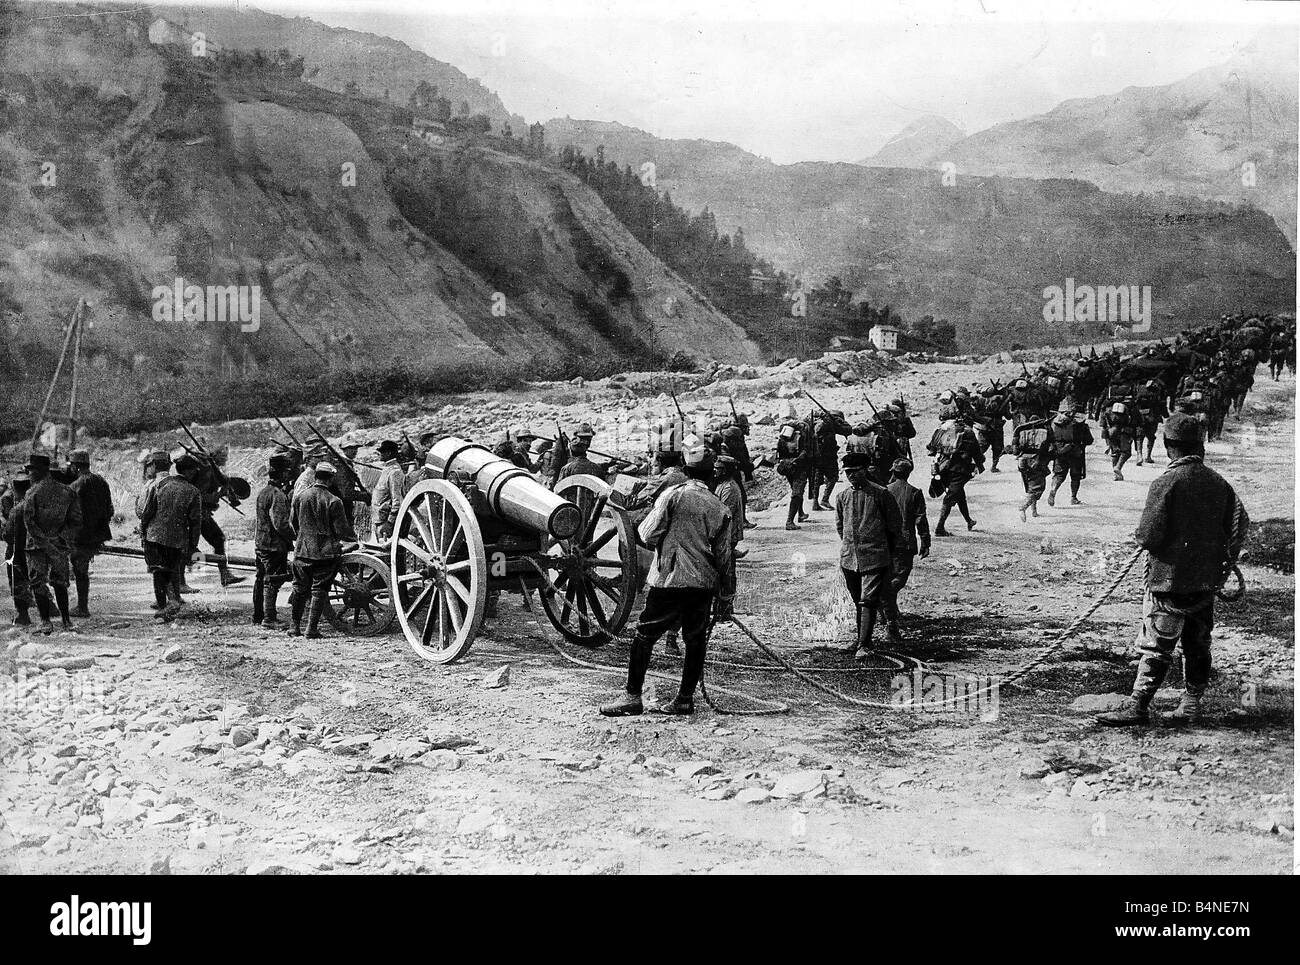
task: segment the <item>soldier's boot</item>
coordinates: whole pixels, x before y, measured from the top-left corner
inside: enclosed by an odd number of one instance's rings
[[[282,625],[278,619],[277,608],[278,587],[268,582],[262,588],[261,610],[263,617],[259,624],[268,629],[279,629]]]
[[[1201,712],[1201,694],[1185,691],[1177,708],[1168,715],[1168,719],[1173,723],[1183,725],[1195,725],[1199,720]]]
[[[863,613],[858,636],[857,651],[855,659],[860,660],[868,659],[873,651],[872,639],[878,615],[876,606],[864,604],[862,608]]]
[[[1096,722],[1105,726],[1139,726],[1149,723],[1149,707],[1150,697],[1146,695],[1132,695],[1126,699],[1125,705],[1114,711],[1096,714],[1095,718]]]
[[[69,599],[68,587],[55,585],[53,591],[56,603],[61,619],[62,628],[65,630],[74,630],[74,625],[71,618]]]
[[[886,605],[886,625],[889,642],[896,647],[903,644],[907,641],[901,631],[899,624],[900,614],[896,602]]]
[[[29,613],[29,607],[25,605],[18,605],[16,608],[16,614],[12,621],[12,626],[28,626],[32,623]]]
[[[944,504],[941,508],[940,515],[934,531],[934,536],[949,536],[950,534],[945,527],[946,521],[951,511],[951,507]]]
[[[1031,499],[1030,503],[1031,515],[1032,517],[1037,518],[1040,516],[1037,499]]]
[[[1079,483],[1072,483],[1071,488],[1071,505],[1082,505],[1082,501],[1078,499]]]
[[[679,642],[677,630],[671,630],[665,636],[665,647],[668,652],[679,656],[683,653]]]
[[[262,624],[265,615],[264,608],[265,588],[267,584],[265,580],[259,581],[255,579],[254,584],[252,598],[253,609],[252,616],[252,622],[255,626]]]
[[[165,622],[169,622],[175,619],[184,606],[184,602],[180,594],[180,589],[176,582],[169,582],[167,588],[167,603],[158,616]]]
[[[323,594],[313,594],[307,608],[308,622],[305,637],[309,639],[318,639],[322,637],[319,627],[322,614],[327,600]]]
[[[89,575],[77,575],[75,579],[78,602],[76,608],[71,612],[74,617],[86,618],[90,616],[88,609],[89,581]]]
[[[1056,494],[1059,488],[1060,483],[1055,481],[1054,481],[1050,488],[1047,497],[1047,501],[1048,505],[1054,507]]]
[[[218,564],[221,586],[225,587],[242,583],[246,581],[246,577],[233,574],[230,570],[225,562]]]
[[[40,621],[40,631],[47,635],[53,632],[53,628],[51,620],[51,602],[48,596],[37,595],[35,601]]]
[[[642,714],[644,709],[641,696],[629,694],[625,692],[612,701],[600,705],[599,710],[603,716],[632,716]]]
[[[302,620],[303,614],[306,608],[307,601],[302,595],[295,592],[291,598],[291,615],[292,635],[297,636],[302,636],[303,632],[302,627]]]

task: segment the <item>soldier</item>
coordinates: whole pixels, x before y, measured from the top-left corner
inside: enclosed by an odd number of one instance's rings
[[[572,435],[570,447],[571,456],[560,471],[559,480],[580,474],[592,475],[604,481],[610,465],[593,462],[587,456],[595,432],[589,423],[583,423]]]
[[[1116,401],[1103,415],[1101,421],[1102,438],[1107,444],[1107,452],[1111,455],[1114,481],[1123,481],[1122,468],[1132,454],[1132,446],[1136,433],[1136,424],[1126,403]]]
[[[321,638],[319,622],[327,607],[329,591],[342,556],[356,547],[356,536],[341,499],[330,489],[336,467],[322,460],[314,469],[316,484],[294,497],[290,509],[290,524],[295,535],[291,612],[293,636],[303,635],[302,618],[305,609],[308,616],[306,639]]]
[[[202,496],[194,481],[202,469],[198,459],[183,453],[175,462],[176,475],[159,474],[145,490],[138,508],[146,563],[152,576],[157,611],[155,618],[171,622],[182,610],[181,583],[184,568],[197,550],[202,528]]]
[[[303,457],[303,463],[299,472],[294,481],[292,489],[289,495],[291,500],[315,484],[315,467],[327,457],[327,450],[323,443],[316,440],[308,442]]]
[[[985,389],[972,400],[973,410],[973,425],[982,453],[992,453],[990,472],[1000,473],[998,463],[1004,451],[1005,445],[1005,419],[1003,414],[1005,401],[997,386],[993,385]]]
[[[893,414],[894,418],[893,426],[895,435],[902,440],[909,440],[916,437],[917,431],[912,419],[908,414],[905,400],[900,396],[893,399],[887,407]]]
[[[935,431],[926,450],[934,457],[932,487],[937,482],[943,493],[940,516],[934,531],[935,536],[949,536],[945,523],[952,508],[956,505],[967,524],[968,530],[973,530],[977,523],[970,515],[965,490],[966,483],[984,469],[983,455],[974,434],[959,416],[944,421]]]
[[[1068,475],[1070,480],[1071,505],[1081,505],[1078,494],[1081,483],[1086,476],[1086,448],[1094,442],[1093,437],[1086,423],[1086,416],[1075,413],[1072,401],[1067,400],[1060,402],[1059,411],[1050,426],[1049,452],[1054,462],[1053,481],[1047,497],[1048,506],[1054,506],[1056,494]]]
[[[885,608],[889,639],[894,646],[905,642],[899,627],[898,595],[907,584],[917,556],[923,559],[929,556],[931,541],[925,497],[922,491],[908,483],[908,478],[914,467],[910,459],[897,459],[891,469],[891,480],[887,488],[899,506],[902,524],[902,532],[892,560],[892,576]]]
[[[267,483],[259,492],[256,499],[255,546],[257,568],[253,586],[253,623],[269,629],[282,628],[276,612],[278,591],[290,578],[289,554],[293,546],[294,534],[290,520],[289,477],[293,465],[287,456],[278,454],[270,457]]]
[[[1035,421],[1047,418],[1049,409],[1039,390],[1032,386],[1027,378],[1022,377],[1016,379],[1007,394],[1004,411],[1006,416],[1012,420],[1013,430],[1028,421]]]
[[[70,468],[74,475],[70,487],[79,499],[82,523],[72,538],[71,562],[77,593],[77,605],[72,612],[73,616],[84,618],[89,617],[88,602],[90,580],[90,563],[100,551],[104,543],[112,540],[111,524],[114,509],[109,485],[103,477],[91,471],[89,453],[85,450],[75,450],[69,458]]]
[[[57,604],[63,630],[73,630],[68,594],[70,540],[81,524],[80,502],[70,488],[51,477],[50,456],[42,453],[32,453],[25,468],[31,479],[31,486],[22,503],[26,561],[32,592],[41,620],[42,633],[52,633],[52,604]]]
[[[11,488],[0,497],[0,530],[6,543],[5,560],[8,581],[16,612],[12,626],[29,626],[31,622],[29,611],[33,601],[26,559],[26,535],[23,520],[22,502],[30,488],[31,482],[30,476],[24,471],[20,471],[11,481]]]
[[[1138,391],[1135,401],[1139,423],[1136,439],[1138,451],[1136,465],[1141,466],[1144,462],[1154,464],[1153,451],[1160,424],[1168,415],[1164,388],[1158,380],[1153,379],[1147,381]]]
[[[719,619],[728,619],[731,614],[730,607],[736,591],[735,561],[744,557],[748,551],[739,547],[744,537],[744,503],[739,475],[739,467],[735,459],[726,452],[715,457],[713,491],[728,513],[729,523],[729,536],[731,545],[730,562],[724,585],[725,606],[720,608]]]
[[[203,515],[201,533],[219,559],[217,563],[221,584],[224,587],[244,582],[246,578],[232,574],[225,559],[226,547],[225,533],[215,519],[215,514],[223,496],[235,507],[239,504],[238,498],[228,490],[222,467],[227,463],[228,447],[220,446],[208,453],[201,463],[195,482],[201,492],[203,505]]]
[[[1011,452],[1017,459],[1017,463],[1026,495],[1019,507],[1019,514],[1023,522],[1027,521],[1026,510],[1031,510],[1034,517],[1039,517],[1037,503],[1045,492],[1050,460],[1049,446],[1051,437],[1050,420],[1043,419],[1024,423],[1015,429],[1012,440]]]
[[[803,507],[803,494],[813,460],[811,450],[812,442],[808,438],[808,427],[806,422],[791,420],[783,424],[777,439],[777,472],[788,480],[791,491],[785,530],[800,530],[797,522],[806,522],[809,518]]]
[[[372,538],[375,543],[386,544],[393,532],[401,504],[405,496],[405,475],[398,459],[400,448],[394,440],[384,440],[379,444],[378,451],[383,467],[372,494],[372,524],[374,529]]]
[[[866,442],[865,447],[859,445],[859,451],[865,451],[869,458],[870,464],[867,471],[873,482],[882,486],[889,482],[892,464],[899,458],[908,458],[908,448],[898,436],[896,430],[895,414],[890,408],[878,411],[867,424]]]
[[[625,693],[600,707],[600,713],[606,716],[638,715],[644,711],[641,693],[655,644],[668,628],[680,623],[686,651],[678,695],[672,702],[653,709],[671,715],[692,715],[694,693],[703,673],[711,608],[715,597],[725,597],[727,575],[731,566],[732,526],[726,510],[706,484],[714,473],[707,447],[698,440],[684,450],[686,483],[663,492],[637,530],[643,544],[654,548],[654,557],[648,577],[645,605],[633,636]],[[719,599],[719,610],[724,613],[731,600]]]
[[[1193,418],[1175,412],[1164,425],[1164,441],[1171,465],[1152,483],[1136,533],[1137,542],[1148,551],[1141,645],[1142,654],[1130,699],[1117,711],[1098,715],[1097,722],[1112,726],[1130,726],[1148,722],[1150,701],[1162,683],[1176,647],[1181,642],[1184,661],[1185,693],[1171,719],[1181,723],[1196,723],[1210,674],[1215,595],[1238,558],[1250,521],[1232,486],[1204,463],[1204,445],[1200,424]]]
[[[811,508],[815,511],[831,511],[830,497],[839,479],[838,435],[848,436],[851,431],[842,411],[834,410],[828,415],[824,415],[815,421],[816,449],[816,461],[812,467],[810,485],[813,502]]]
[[[1294,344],[1293,337],[1283,329],[1273,333],[1269,346],[1269,357],[1268,361],[1270,374],[1273,381],[1280,381],[1280,376],[1286,364],[1289,352],[1294,352]]]
[[[844,580],[857,610],[857,638],[852,648],[859,660],[868,659],[872,648],[872,637],[880,608],[887,605],[891,592],[892,562],[902,539],[902,515],[894,496],[870,478],[868,457],[851,452],[845,456],[845,470],[850,486],[839,494],[836,501],[836,529],[841,541],[840,565]]]
[[[348,441],[339,447],[340,453],[343,457],[335,480],[339,496],[343,499],[349,518],[353,520],[354,528],[361,532],[369,529],[368,509],[371,495],[362,481],[356,465],[356,458],[360,445],[355,441]]]

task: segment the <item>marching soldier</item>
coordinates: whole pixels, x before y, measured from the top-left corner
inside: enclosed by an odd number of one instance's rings
[[[807,422],[791,420],[782,425],[777,442],[777,472],[788,481],[791,492],[785,529],[791,531],[800,529],[796,522],[806,522],[809,518],[803,508],[803,495],[813,460],[811,449],[812,443],[808,436]]]
[[[633,637],[625,693],[600,707],[600,713],[606,716],[638,715],[644,711],[641,693],[655,644],[668,628],[680,623],[686,651],[678,696],[668,704],[652,709],[670,715],[688,715],[694,712],[694,693],[703,674],[710,614],[715,597],[726,597],[727,575],[731,566],[732,526],[726,510],[706,484],[714,472],[706,445],[697,441],[684,451],[686,483],[663,492],[637,530],[642,542],[655,550],[647,582],[646,600]],[[719,599],[720,611],[724,613],[731,600]]]
[[[282,627],[277,615],[277,599],[279,590],[291,577],[289,558],[295,536],[290,520],[290,498],[292,463],[287,456],[277,454],[270,457],[267,483],[259,492],[256,499],[255,547],[257,569],[253,587],[253,622],[270,630]]]
[[[923,559],[929,556],[931,540],[925,497],[921,490],[909,483],[908,478],[914,467],[911,460],[900,458],[893,465],[888,490],[898,504],[902,522],[902,532],[892,559],[892,575],[885,609],[889,639],[895,646],[904,642],[899,625],[898,595],[907,584],[917,556]]]
[[[932,496],[936,487],[943,492],[940,515],[934,531],[935,536],[949,536],[945,523],[952,508],[956,506],[965,520],[969,531],[973,530],[978,522],[970,516],[965,490],[966,483],[984,469],[983,455],[974,434],[959,415],[946,421],[937,428],[927,448],[934,459],[932,478]]]
[[[235,495],[229,492],[222,478],[222,468],[228,459],[228,447],[220,446],[213,450],[199,465],[199,470],[195,480],[202,496],[203,514],[201,533],[219,559],[217,564],[221,582],[224,587],[244,582],[245,577],[232,574],[225,559],[226,541],[224,532],[215,519],[215,514],[223,496],[229,500],[232,506],[238,506],[239,500]]]
[[[868,659],[872,648],[872,638],[880,609],[886,607],[891,596],[892,562],[902,538],[902,515],[894,495],[870,479],[868,458],[851,452],[845,456],[845,470],[850,486],[839,494],[836,501],[836,531],[841,540],[840,566],[846,586],[858,612],[858,634],[853,648],[859,660]]]
[[[1060,403],[1058,414],[1052,422],[1050,428],[1049,452],[1054,462],[1053,480],[1047,500],[1049,506],[1054,506],[1056,494],[1068,475],[1070,481],[1071,505],[1081,505],[1078,494],[1081,483],[1086,476],[1086,449],[1094,441],[1085,419],[1074,412],[1073,403],[1067,400]]]
[[[841,410],[833,410],[829,416],[824,415],[815,421],[816,449],[816,459],[811,471],[811,481],[812,509],[829,511],[831,495],[839,479],[838,435],[849,435],[850,429]]]
[[[31,622],[29,612],[33,600],[26,559],[26,538],[22,504],[31,484],[31,478],[25,471],[21,471],[11,479],[11,488],[0,497],[0,531],[6,543],[5,560],[8,582],[16,613],[12,626],[29,626]]]
[[[1204,463],[1204,441],[1198,420],[1176,412],[1164,424],[1164,441],[1171,462],[1163,474],[1152,482],[1136,533],[1138,543],[1148,551],[1141,645],[1142,654],[1130,699],[1118,711],[1097,715],[1098,722],[1110,726],[1132,726],[1148,722],[1150,701],[1164,680],[1175,648],[1181,643],[1184,661],[1185,692],[1171,719],[1180,723],[1196,723],[1210,675],[1215,596],[1239,556],[1250,521],[1232,486]]]
[[[184,570],[197,549],[202,527],[202,496],[194,481],[202,469],[198,460],[184,453],[175,462],[176,475],[159,473],[143,494],[138,508],[146,562],[153,579],[157,618],[170,622],[182,610],[181,583]]]
[[[52,604],[56,604],[64,630],[73,630],[68,596],[70,540],[81,525],[80,501],[72,490],[52,477],[50,457],[42,453],[32,453],[25,468],[31,479],[31,486],[22,503],[26,558],[32,592],[41,621],[42,633],[52,633]]]
[[[104,543],[112,540],[111,524],[114,508],[109,485],[103,477],[91,471],[89,453],[85,450],[76,450],[70,455],[69,464],[75,478],[70,484],[80,503],[81,523],[72,538],[71,562],[77,593],[77,605],[72,612],[73,616],[84,618],[89,617],[88,602],[90,580],[89,569],[91,561],[100,551]]]
[[[320,638],[319,622],[328,605],[328,595],[342,556],[355,547],[356,536],[341,499],[330,488],[336,467],[322,460],[314,469],[316,481],[312,487],[294,497],[290,510],[290,524],[295,535],[291,613],[293,636],[302,635],[302,614],[307,610],[308,622],[305,638]]]
[[[1135,421],[1129,411],[1129,406],[1124,402],[1116,401],[1103,415],[1101,421],[1102,438],[1107,444],[1107,452],[1111,455],[1114,480],[1123,482],[1122,468],[1132,454],[1132,446],[1136,433]]]
[[[1049,449],[1051,434],[1049,420],[1043,419],[1024,423],[1015,429],[1012,440],[1011,452],[1015,456],[1026,495],[1018,509],[1022,522],[1027,521],[1026,510],[1031,510],[1034,517],[1039,517],[1037,503],[1045,492],[1051,456]]]
[[[1154,464],[1153,451],[1160,424],[1168,415],[1164,388],[1158,380],[1153,379],[1146,382],[1138,391],[1135,401],[1138,412],[1139,427],[1136,440],[1138,449],[1136,465],[1141,466],[1144,462]]]
[[[723,594],[726,604],[719,610],[719,619],[730,618],[730,606],[736,591],[735,561],[747,554],[747,550],[738,548],[744,537],[744,500],[739,475],[739,467],[735,459],[726,452],[715,457],[715,471],[712,490],[728,513],[729,525],[729,537],[731,545],[730,564],[724,581]]]

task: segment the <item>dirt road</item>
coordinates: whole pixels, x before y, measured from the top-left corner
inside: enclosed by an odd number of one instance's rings
[[[594,705],[619,687],[621,671],[587,672],[559,658],[546,620],[507,596],[463,663],[443,668],[421,662],[399,636],[308,641],[251,627],[245,588],[222,590],[210,576],[189,615],[167,628],[150,620],[146,580],[135,561],[103,557],[96,563],[97,613],[76,633],[40,638],[11,631],[0,738],[0,870],[36,872],[156,871],[618,872],[1287,872],[1292,866],[1294,577],[1251,562],[1245,603],[1220,606],[1208,721],[1196,730],[1101,731],[1071,705],[1082,695],[1125,693],[1131,681],[1140,579],[1130,579],[1075,640],[1020,686],[999,688],[996,704],[945,713],[850,708],[782,673],[720,664],[767,662],[733,626],[716,630],[708,681],[743,694],[788,702],[790,714],[734,717],[705,708],[690,720],[600,718]],[[1096,447],[1079,507],[1058,506],[1026,525],[1014,513],[1021,484],[1010,459],[969,487],[978,529],[938,540],[902,599],[908,653],[941,672],[996,677],[1024,664],[1106,584],[1123,558],[1148,485],[1161,467],[1132,467],[1115,483]],[[860,670],[833,648],[848,640],[832,519],[822,512],[798,534],[787,533],[778,507],[760,513],[741,572],[741,620],[822,680],[867,700],[886,702],[905,683],[887,660]],[[1259,383],[1244,413],[1208,457],[1238,488],[1254,520],[1294,520],[1293,383]],[[984,377],[979,368],[930,366],[871,389],[906,388],[912,396]],[[615,644],[579,657],[621,666],[627,648]],[[846,387],[824,400],[853,412],[861,404]],[[509,684],[486,690],[482,679],[508,664]],[[85,670],[52,666],[61,656],[94,658]],[[714,693],[722,707],[756,707],[741,697]],[[920,437],[929,438],[934,406],[921,407]],[[671,678],[676,664],[661,656],[655,665]],[[1176,674],[1159,705],[1175,700]]]

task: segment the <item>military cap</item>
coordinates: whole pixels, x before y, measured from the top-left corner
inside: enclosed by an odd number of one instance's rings
[[[891,467],[891,471],[901,475],[909,473],[914,469],[914,464],[909,460],[905,458],[900,458],[895,460]]]
[[[273,472],[291,469],[293,465],[293,461],[287,454],[281,453],[277,453],[270,456],[269,461],[269,469]]]
[[[315,473],[317,476],[326,475],[333,475],[336,471],[335,467],[329,461],[321,461],[315,468]]]
[[[38,467],[49,469],[51,464],[50,455],[43,453],[32,453],[28,458],[27,462],[24,468],[30,470],[31,468]]]
[[[383,440],[378,447],[378,453],[382,456],[387,458],[396,456],[400,450],[398,443],[393,440]]]
[[[1202,424],[1196,417],[1175,411],[1164,423],[1163,432],[1164,438],[1167,442],[1182,443],[1198,443],[1202,441]]]
[[[583,422],[573,434],[575,439],[585,439],[589,440],[593,438],[595,434],[594,430],[590,424]]]
[[[359,449],[361,444],[356,441],[348,441],[340,445],[339,449],[346,454],[348,450],[355,450]]]
[[[895,398],[890,401],[890,405],[902,411],[906,409],[906,404],[903,398],[901,396]]]
[[[845,454],[842,459],[843,468],[848,471],[870,468],[871,460],[868,454],[851,451]]]
[[[154,450],[148,454],[146,461],[158,467],[165,468],[172,462],[172,457],[166,450]]]
[[[177,471],[181,473],[200,469],[201,465],[197,459],[187,453],[184,453],[174,460]]]
[[[90,456],[88,451],[83,449],[73,450],[69,457],[69,465],[80,465],[89,466],[91,461]]]
[[[965,397],[970,395],[969,389],[965,386],[959,386],[955,393],[958,397],[959,396]]]
[[[727,469],[735,468],[738,464],[737,459],[726,453],[720,453],[715,456],[715,466]]]

